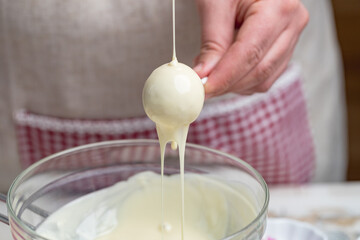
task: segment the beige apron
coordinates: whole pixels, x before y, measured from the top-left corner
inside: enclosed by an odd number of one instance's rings
[[[114,119],[133,117],[140,117],[144,115],[141,102],[141,92],[144,81],[154,68],[170,59],[171,55],[171,2],[156,0],[149,1],[109,0],[66,1],[58,0],[43,1],[39,0],[0,0],[0,121],[0,152],[1,158],[0,179],[0,190],[5,191],[20,169],[14,130],[14,113],[22,109],[44,116],[67,118]],[[305,79],[304,86],[311,125],[314,137],[317,164],[315,180],[341,180],[344,175],[344,124],[343,115],[331,109],[344,109],[342,94],[341,78],[336,64],[338,60],[332,24],[327,1],[306,1],[310,11],[313,16],[299,46],[301,50],[295,56],[303,66]],[[190,65],[200,46],[200,27],[193,0],[177,1],[177,47],[179,60]],[[319,43],[311,38],[321,35],[316,32],[321,32],[323,40]],[[326,92],[322,91],[324,82],[328,88]],[[335,104],[327,104],[331,96]],[[324,63],[323,54],[330,60]],[[334,129],[331,133],[326,129]]]

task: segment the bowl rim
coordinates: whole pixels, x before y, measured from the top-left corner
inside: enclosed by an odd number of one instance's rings
[[[58,152],[50,155],[36,162],[25,169],[18,175],[12,183],[7,194],[7,200],[6,204],[11,221],[10,222],[14,221],[16,225],[26,232],[31,237],[36,237],[36,239],[45,240],[50,240],[40,235],[34,230],[28,226],[20,219],[16,215],[11,202],[11,197],[14,193],[24,177],[39,166],[57,157],[88,149],[93,148],[103,147],[105,146],[109,147],[119,145],[138,145],[155,144],[159,145],[158,140],[152,139],[126,139],[122,140],[116,140],[104,141],[82,145],[64,150]],[[264,191],[265,195],[265,200],[263,205],[261,209],[255,218],[246,226],[240,230],[222,239],[223,240],[229,239],[242,233],[246,231],[258,222],[267,212],[268,207],[269,203],[269,190],[267,185],[264,179],[257,170],[256,170],[249,164],[243,160],[230,154],[224,152],[200,145],[191,143],[186,143],[186,147],[190,147],[195,149],[204,150],[213,153],[221,155],[231,159],[245,166],[256,177]]]

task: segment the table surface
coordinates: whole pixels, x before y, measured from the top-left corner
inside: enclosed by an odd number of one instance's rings
[[[308,222],[319,228],[327,233],[334,233],[341,232],[346,234],[350,240],[360,239],[360,182],[349,182],[345,183],[321,184],[315,184],[299,186],[279,186],[270,189],[270,194],[269,217],[280,217],[296,219],[302,221]]]
[[[345,233],[350,240],[354,240],[360,237],[360,182],[349,182],[345,183],[323,184],[315,184],[295,186],[279,186],[270,188],[270,194],[269,217],[282,217],[295,219],[308,222],[314,225],[328,233],[339,232]],[[0,223],[0,232],[1,240],[12,240],[8,226]]]

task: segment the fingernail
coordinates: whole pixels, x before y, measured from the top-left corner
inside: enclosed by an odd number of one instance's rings
[[[205,84],[206,84],[206,83],[208,79],[208,77],[205,77],[201,79],[202,83]]]

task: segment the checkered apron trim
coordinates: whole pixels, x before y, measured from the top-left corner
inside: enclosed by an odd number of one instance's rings
[[[269,92],[246,97],[242,96],[236,96],[206,105],[198,119],[190,127],[187,141],[223,151],[243,159],[259,171],[269,184],[292,183],[302,183],[311,180],[314,170],[314,146],[308,120],[305,100],[299,75],[299,70],[295,67],[291,67],[277,82]],[[125,139],[156,139],[157,135],[154,124],[147,117],[139,118],[112,120],[67,119],[44,116],[21,110],[15,114],[17,129],[17,136],[22,167],[26,167],[51,154],[69,148],[85,144],[108,140]],[[120,153],[133,157],[124,157],[123,159],[137,159],[142,157],[144,162],[148,159],[154,159],[154,154],[159,154],[144,146],[138,146]],[[68,166],[83,164],[90,164],[91,159],[95,160],[101,158],[101,153],[97,152],[95,157],[90,155],[95,153],[88,152],[81,160],[74,161],[70,158],[62,163]],[[201,158],[199,156],[196,161],[207,161],[206,155]],[[214,162],[222,160],[213,159]]]

